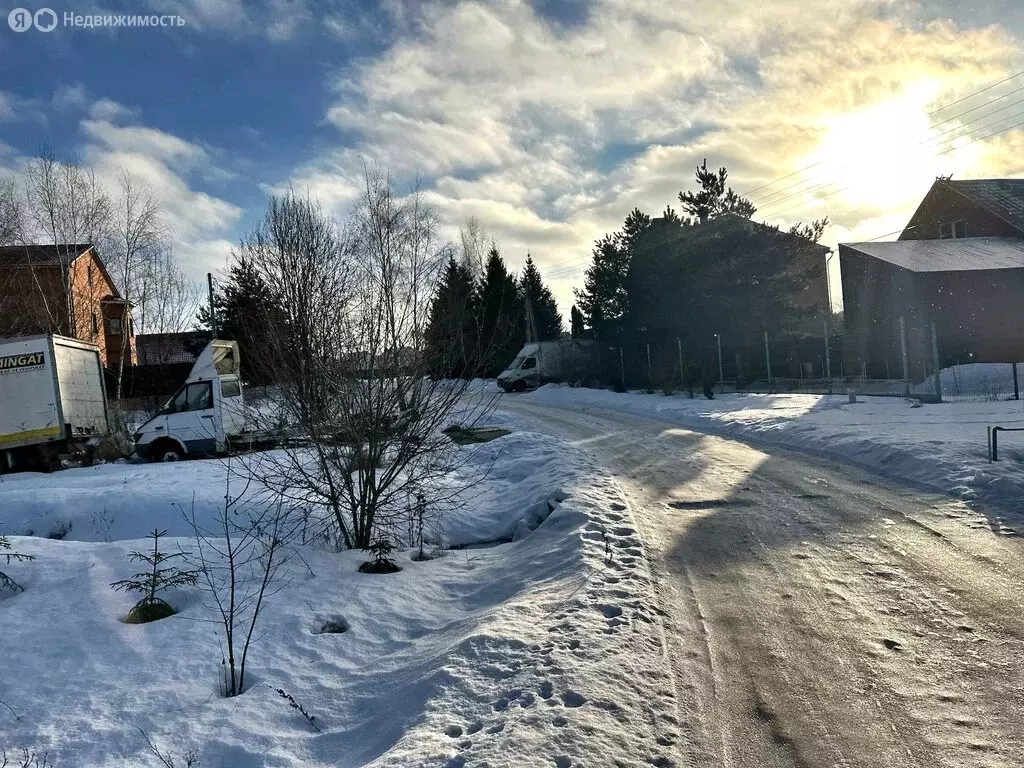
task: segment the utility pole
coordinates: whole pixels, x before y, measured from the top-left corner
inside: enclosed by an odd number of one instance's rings
[[[764,331],[764,342],[766,362],[767,372],[767,376],[769,387],[771,390],[772,380],[771,364],[768,331]]]
[[[527,339],[527,343],[534,343],[539,341],[535,322],[535,318],[532,307],[532,303],[528,295],[526,298],[525,307]]]
[[[213,278],[212,273],[208,272],[207,276],[208,280],[208,292],[210,315],[211,331],[213,339],[217,339],[218,333],[219,332],[215,307],[214,295]]]

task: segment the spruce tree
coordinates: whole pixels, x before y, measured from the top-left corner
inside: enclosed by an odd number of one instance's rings
[[[595,243],[592,263],[585,272],[583,289],[574,289],[578,306],[588,326],[598,338],[612,337],[620,328],[627,312],[628,300],[625,285],[629,267],[630,251],[622,246],[621,234],[616,233],[606,235]]]
[[[246,379],[251,383],[269,383],[270,373],[259,363],[263,356],[255,353],[266,345],[270,339],[280,338],[285,316],[280,304],[280,298],[261,276],[251,263],[243,258],[236,258],[230,267],[227,279],[214,294],[218,336],[223,339],[238,341]],[[196,316],[201,329],[212,329],[209,307],[202,306]]]
[[[153,553],[132,552],[128,556],[132,562],[143,562],[150,566],[147,570],[134,574],[130,579],[115,581],[110,586],[116,591],[138,591],[144,595],[128,612],[127,623],[144,623],[157,620],[175,614],[174,609],[161,598],[157,597],[157,593],[174,587],[196,585],[199,572],[183,570],[173,566],[163,567],[168,561],[185,556],[182,552],[168,554],[159,551],[159,538],[166,535],[166,531],[155,530],[149,535],[153,540]]]
[[[479,376],[495,377],[525,344],[525,321],[523,307],[516,280],[508,270],[496,246],[492,245],[486,261],[482,280],[477,293],[478,323],[480,330],[480,359]]]
[[[528,254],[519,286],[524,300],[528,300],[533,314],[538,341],[553,340],[559,338],[562,331],[562,319],[557,307],[557,303],[549,287],[544,284],[540,273],[532,259],[532,255]]]
[[[575,339],[583,338],[586,332],[584,318],[578,307],[574,304],[571,309],[570,315],[571,321],[571,336]]]
[[[0,558],[4,558],[5,564],[9,565],[12,562],[26,562],[35,559],[33,555],[28,555],[12,551],[12,546],[7,538],[0,536]],[[23,587],[0,570],[0,591],[9,591],[18,592],[25,591]]]
[[[477,362],[477,344],[475,294],[474,280],[469,265],[458,262],[453,255],[449,259],[432,299],[425,337],[425,348],[431,374],[441,378],[468,378],[474,375]]]

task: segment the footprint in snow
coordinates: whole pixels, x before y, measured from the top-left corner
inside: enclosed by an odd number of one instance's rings
[[[621,503],[615,502],[610,505],[610,509],[617,511],[622,511],[626,510],[626,506]]]
[[[463,730],[460,726],[456,725],[448,725],[444,730],[446,735],[452,738],[457,738],[463,735]]]
[[[480,720],[476,720],[467,727],[466,732],[471,735],[476,733],[480,731],[483,726],[483,722]]]
[[[553,684],[549,681],[545,681],[541,683],[539,693],[542,699],[550,699],[553,694],[554,689]]]
[[[554,765],[558,768],[571,768],[572,764],[571,758],[565,755],[561,755],[554,757]]]
[[[568,719],[565,717],[560,715],[552,718],[552,725],[559,728],[563,727],[568,724]]]
[[[572,690],[568,690],[562,694],[562,701],[565,706],[571,708],[577,708],[582,706],[586,702],[586,698],[581,694]]]

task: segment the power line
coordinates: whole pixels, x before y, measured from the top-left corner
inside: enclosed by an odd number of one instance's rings
[[[929,118],[954,106],[1016,78],[1024,74],[1023,70],[971,93],[954,101],[939,107],[925,116]],[[753,193],[796,175],[812,169],[820,165],[823,161],[818,161],[739,194],[743,197],[748,197]],[[945,123],[952,121],[965,114],[993,103],[990,101],[952,117],[938,122],[931,126],[933,129]],[[763,200],[798,185],[800,181],[774,193],[768,193],[750,201],[756,204],[759,200]],[[1024,88],[1023,86],[999,97],[1001,99]]]
[[[992,132],[983,136],[978,137],[967,143],[957,146],[953,146],[936,154],[940,156],[947,153],[1006,132],[1018,127],[1024,126],[1024,120],[1015,124]],[[809,201],[804,201],[797,204],[771,214],[774,217],[778,217],[787,212],[807,205]],[[846,190],[850,189],[854,185],[848,185],[818,197],[815,201],[820,201]]]
[[[933,143],[936,148],[951,143],[1004,121],[1011,120],[1024,113],[1019,111],[1010,115],[1006,115],[994,120],[970,127],[974,123],[987,118],[1010,107],[1024,102],[1024,98],[1019,101],[988,113],[942,134],[917,142],[914,146],[927,146]],[[811,187],[802,189],[765,204],[761,208],[759,212],[764,212],[786,202],[791,199],[809,194],[821,189],[841,182],[831,181],[817,184]],[[967,129],[965,133],[935,142],[940,137],[954,130],[963,130]],[[936,157],[945,154],[957,148],[956,146],[951,146],[941,152],[937,152]],[[960,146],[965,146],[974,143],[977,139]],[[777,211],[771,215],[778,215]]]

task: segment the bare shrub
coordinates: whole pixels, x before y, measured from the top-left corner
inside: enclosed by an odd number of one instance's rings
[[[221,665],[220,693],[226,697],[238,696],[245,691],[245,677],[248,654],[267,599],[286,585],[281,578],[281,570],[288,558],[287,544],[296,534],[301,523],[299,516],[291,513],[281,500],[261,506],[247,505],[248,513],[238,510],[239,501],[246,496],[246,489],[236,496],[231,496],[230,475],[224,504],[215,517],[213,528],[207,528],[197,521],[194,504],[184,516],[193,533],[196,548],[185,557],[199,571],[199,585],[207,603],[214,608],[223,643]]]
[[[384,537],[397,544],[408,525],[417,495],[423,494],[438,506],[478,479],[467,458],[441,431],[453,421],[475,427],[490,412],[496,397],[465,382],[431,379],[430,372],[445,368],[426,356],[424,340],[430,301],[439,272],[450,251],[438,238],[436,218],[416,191],[400,198],[384,174],[368,171],[362,196],[344,227],[337,225],[314,201],[291,192],[271,200],[263,222],[242,242],[236,258],[246,260],[268,285],[276,286],[287,315],[284,322],[263,324],[266,336],[258,366],[272,372],[276,384],[267,391],[272,404],[265,428],[276,433],[282,447],[247,464],[248,473],[289,504],[325,511],[326,532],[342,548],[363,548]]]

